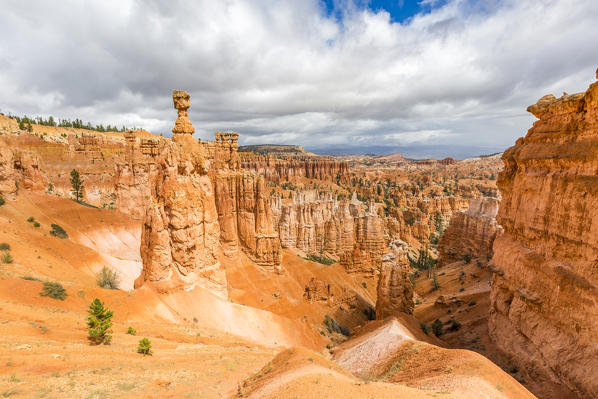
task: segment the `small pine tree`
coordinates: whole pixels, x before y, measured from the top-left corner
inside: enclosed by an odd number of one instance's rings
[[[146,355],[150,355],[152,354],[151,349],[151,342],[148,338],[144,338],[139,341],[139,344],[137,352]]]
[[[80,178],[79,172],[77,170],[73,169],[70,174],[71,176],[71,180],[70,180],[72,187],[71,193],[75,196],[77,202],[79,202],[83,197],[84,186],[82,181]]]
[[[432,327],[432,332],[438,337],[443,334],[443,323],[438,319],[437,319],[433,322]]]
[[[92,301],[89,307],[88,314],[89,314],[88,319],[89,335],[88,339],[90,340],[91,344],[98,345],[102,343],[106,345],[110,344],[112,337],[112,332],[111,328],[112,324],[113,311],[108,310],[100,300],[97,298]]]

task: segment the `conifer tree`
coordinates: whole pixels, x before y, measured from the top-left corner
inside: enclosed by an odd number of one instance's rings
[[[77,202],[79,202],[83,197],[84,186],[82,181],[80,178],[79,172],[77,170],[73,169],[70,174],[71,176],[71,180],[70,180],[72,187],[71,193],[75,196]]]
[[[112,324],[113,311],[108,310],[100,300],[97,298],[92,301],[89,307],[88,314],[89,314],[88,318],[89,336],[88,338],[92,344],[98,345],[102,343],[106,345],[110,344],[112,337],[112,332],[111,328]]]

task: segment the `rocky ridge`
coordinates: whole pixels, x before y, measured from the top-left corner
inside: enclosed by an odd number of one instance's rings
[[[494,342],[522,368],[528,370],[531,390],[552,386],[546,397],[555,398],[566,397],[573,392],[579,397],[593,398],[598,396],[598,381],[595,377],[598,361],[597,332],[598,328],[598,83],[593,83],[586,92],[556,98],[552,95],[544,96],[527,110],[539,119],[522,139],[502,155],[506,167],[497,180],[502,196],[497,218],[505,232],[495,240],[492,263],[495,270],[492,283],[489,331]]]

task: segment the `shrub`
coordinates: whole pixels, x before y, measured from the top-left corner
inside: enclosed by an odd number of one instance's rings
[[[2,262],[8,264],[12,263],[13,261],[12,255],[8,252],[7,251],[2,253]]]
[[[56,282],[44,282],[42,290],[40,293],[40,296],[46,296],[50,297],[54,299],[64,300],[68,295],[65,290],[60,283]]]
[[[451,320],[448,327],[447,326],[447,331],[451,331],[450,332],[459,330],[461,327],[461,323],[453,319],[451,319]]]
[[[369,320],[376,320],[376,313],[375,308],[374,308],[371,306],[367,306],[363,311],[366,316],[368,319]]]
[[[469,305],[470,307],[476,305],[476,301],[472,301],[468,303],[468,307]]]
[[[137,352],[142,354],[145,355],[150,355],[152,354],[151,349],[151,342],[148,338],[144,338],[139,341]]]
[[[471,262],[472,256],[471,254],[467,253],[466,255],[465,253],[463,260],[464,258],[464,260],[468,265]]]
[[[51,224],[52,231],[51,229],[50,233],[51,235],[59,238],[64,239],[68,238],[68,235],[64,229],[60,226],[56,224]]]
[[[40,279],[30,276],[21,276],[20,278],[24,280],[35,281],[41,281]]]
[[[98,286],[103,288],[110,289],[118,289],[119,282],[119,278],[118,273],[104,266],[97,276],[97,282]]]
[[[136,330],[134,328],[129,326],[127,330],[127,334],[132,335],[136,335]]]
[[[425,334],[428,335],[429,335],[430,331],[430,326],[425,323],[421,322],[420,323],[420,327]]]
[[[327,258],[326,256],[309,254],[305,259],[308,260],[326,265],[330,265],[335,263],[336,261],[333,259]]]
[[[438,337],[443,334],[443,323],[438,319],[437,319],[433,322],[432,327],[432,332]]]
[[[5,202],[4,198],[0,195],[0,206],[4,205],[5,203]]]
[[[332,318],[328,315],[326,315],[324,321],[324,323],[330,333],[339,333],[346,336],[350,336],[350,332],[348,328],[344,326],[342,326]]]
[[[34,227],[39,228],[41,226],[39,222],[35,221],[33,224]]]
[[[0,243],[0,250],[4,251],[6,250],[10,250],[11,247],[10,246],[8,243]]]
[[[464,288],[462,286],[459,290],[459,292],[464,292]]]
[[[89,328],[89,336],[88,338],[92,344],[98,345],[102,343],[106,345],[110,344],[112,337],[112,329],[111,331],[112,323],[113,311],[108,310],[98,298],[95,298],[89,306],[88,313],[89,314],[87,324]]]
[[[34,222],[35,219],[31,216],[27,219],[27,222]]]

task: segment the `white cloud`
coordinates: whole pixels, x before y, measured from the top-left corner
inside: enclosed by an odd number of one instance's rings
[[[8,112],[88,119],[95,122],[141,126],[151,131],[169,133],[175,117],[170,97],[172,89],[186,89],[193,95],[190,116],[202,138],[210,138],[213,130],[238,129],[242,143],[275,142],[304,145],[308,148],[355,147],[357,151],[372,143],[389,147],[419,144],[507,147],[526,131],[534,118],[525,114],[525,107],[547,93],[584,91],[594,75],[598,51],[598,2],[593,0],[475,1],[455,0],[426,14],[417,15],[404,24],[392,23],[387,12],[374,13],[346,2],[342,21],[327,16],[318,0],[286,1],[157,1],[128,0],[95,2],[64,0],[60,2],[5,0],[0,18],[0,84],[0,110]]]

